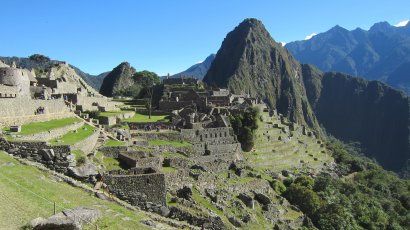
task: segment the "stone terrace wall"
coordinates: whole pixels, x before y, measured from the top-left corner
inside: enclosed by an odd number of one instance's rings
[[[107,111],[111,110],[115,110],[118,103],[111,101],[108,99],[104,97],[90,97],[79,95],[77,95],[76,102],[77,104],[82,106],[83,111],[90,110],[98,110],[98,106],[103,107],[105,107],[106,112]]]
[[[77,143],[73,146],[73,149],[78,149],[82,151],[86,154],[91,153],[94,149],[98,140],[99,134],[100,136],[100,131],[98,130],[96,130],[93,134],[81,141]]]
[[[174,110],[178,110],[188,106],[192,105],[192,101],[177,101],[179,102],[173,101],[160,101],[159,104],[159,108],[160,110],[169,112]]]
[[[60,119],[74,116],[74,113],[68,113],[63,112],[63,113],[46,114],[34,115],[23,116],[13,117],[1,117],[0,115],[0,128],[9,126],[14,125],[19,125],[27,123],[49,121],[55,119]]]
[[[166,206],[166,191],[165,178],[164,174],[160,173],[142,174],[132,175],[119,175],[111,171],[110,174],[104,174],[104,181],[108,186],[109,191],[111,192],[121,199],[133,205],[138,206],[144,209],[148,210],[159,211],[160,206]],[[135,171],[130,170],[131,174]]]
[[[77,129],[83,126],[84,122],[82,121],[69,125],[65,126],[60,128],[54,129],[47,131],[33,134],[25,136],[18,138],[19,140],[30,141],[40,140],[44,141],[48,141],[55,138],[60,137],[69,132]]]
[[[161,168],[162,166],[162,159],[159,157],[147,157],[143,158],[133,157],[128,155],[127,152],[123,152],[118,155],[118,159],[123,162],[128,166],[131,168],[138,167],[147,168],[153,168],[157,170]]]
[[[69,145],[52,146],[48,146],[46,142],[8,142],[4,139],[0,139],[0,149],[9,153],[16,156],[24,158],[44,164],[47,167],[58,172],[67,173],[68,167],[75,166],[75,157],[71,153],[71,149]]]
[[[45,100],[34,100],[30,98],[25,98],[0,98],[0,117],[14,117],[31,115],[35,115],[35,111],[40,107],[45,107],[45,113],[48,114],[70,112],[63,99]]]
[[[118,158],[120,152],[124,152],[128,150],[128,147],[126,146],[107,146],[103,147],[100,147],[99,150],[101,152],[106,156],[109,157]]]

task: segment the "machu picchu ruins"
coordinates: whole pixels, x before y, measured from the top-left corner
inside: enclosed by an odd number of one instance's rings
[[[112,99],[102,96],[88,85],[65,63],[57,63],[41,71],[42,75],[36,76],[37,70],[18,69],[14,64],[10,67],[2,67],[1,83],[5,90],[0,101],[4,109],[1,119],[2,133],[0,149],[13,155],[43,164],[48,168],[70,176],[78,180],[94,183],[97,194],[117,197],[140,209],[179,219],[193,225],[219,229],[246,225],[250,220],[225,215],[214,218],[210,212],[200,207],[197,202],[211,202],[220,210],[234,209],[234,200],[238,199],[253,210],[256,201],[268,211],[274,195],[272,183],[260,178],[274,175],[272,180],[282,180],[291,173],[307,173],[314,174],[332,167],[333,163],[319,137],[304,126],[289,121],[275,110],[269,109],[258,97],[252,97],[249,93],[233,94],[228,89],[208,87],[201,81],[191,77],[164,78],[161,83],[163,87],[162,96],[154,107],[149,118],[145,99]],[[231,122],[232,116],[241,114],[252,108],[257,108],[259,128],[256,134],[256,145],[250,153],[244,153]],[[301,224],[300,219],[289,222],[296,226]],[[260,211],[269,218],[276,218],[267,212]],[[193,214],[187,206],[197,210]],[[37,129],[37,131],[28,132],[28,128]]]

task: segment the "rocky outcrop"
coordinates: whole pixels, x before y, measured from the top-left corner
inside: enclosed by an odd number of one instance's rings
[[[136,71],[133,67],[132,68],[128,62],[123,62],[112,70],[109,74],[105,77],[100,89],[100,92],[102,95],[110,97],[122,94],[124,90],[128,88],[134,84],[133,75],[134,75]]]
[[[98,209],[82,207],[78,207],[71,209],[67,209],[50,217],[46,219],[40,217],[35,219],[31,221],[31,225],[32,229],[37,230],[63,229],[64,230],[73,230],[82,229],[82,226],[88,224],[92,223],[98,219],[101,215]]]
[[[306,92],[303,86],[303,77],[300,65],[281,44],[276,43],[267,31],[261,22],[255,19],[246,19],[238,26],[226,36],[204,80],[210,86],[228,87],[235,94],[248,93],[254,97],[258,97],[267,103],[270,108],[275,108],[291,120],[302,124],[306,124],[318,130],[320,129],[306,96]]]

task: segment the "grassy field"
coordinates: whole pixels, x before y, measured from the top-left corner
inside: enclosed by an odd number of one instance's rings
[[[49,142],[53,145],[57,145],[62,144],[68,145],[66,144],[72,145],[90,136],[94,133],[95,128],[87,124],[84,124],[83,126],[78,129],[74,131],[71,131],[63,136],[52,140]],[[61,140],[64,142],[57,142],[57,140]]]
[[[169,116],[167,115],[152,115],[150,120],[148,115],[145,115],[137,113],[132,118],[126,119],[123,121],[132,122],[155,122],[163,120],[165,120],[165,117]]]
[[[38,122],[30,123],[23,125],[22,126],[22,131],[17,134],[22,135],[28,135],[36,133],[44,132],[50,130],[63,127],[80,121],[78,118],[74,117],[68,117],[70,118],[66,118],[54,120],[43,122]],[[9,131],[8,127],[5,131]]]
[[[157,140],[151,140],[147,142],[150,144],[148,145],[168,145],[176,147],[190,146],[192,145],[188,142],[183,142],[185,141],[181,142],[175,141]]]
[[[104,146],[110,146],[108,147],[117,146],[126,146],[127,144],[126,142],[110,139],[109,139],[105,142]]]
[[[148,227],[140,223],[140,220],[149,218],[143,213],[129,210],[115,203],[105,201],[101,200],[86,192],[78,188],[73,187],[64,182],[59,182],[53,176],[34,167],[23,165],[5,153],[0,151],[0,201],[1,205],[0,212],[0,229],[18,229],[30,222],[33,218],[42,217],[47,218],[53,214],[53,202],[56,202],[57,208],[57,212],[67,208],[72,208],[81,206],[98,208],[103,216],[96,223],[100,229],[149,229]],[[85,226],[86,229],[95,229],[94,225]]]
[[[103,156],[105,155],[101,152],[97,152],[94,158],[94,162],[95,162],[98,164],[103,165],[104,168],[109,171],[112,170],[117,170],[121,169],[120,164],[120,162],[116,159],[112,157]]]

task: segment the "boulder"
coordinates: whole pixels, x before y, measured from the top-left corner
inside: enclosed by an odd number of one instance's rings
[[[40,154],[43,158],[44,159],[47,161],[52,161],[54,159],[55,155],[54,150],[52,149],[41,149],[39,152]]]
[[[67,209],[48,218],[49,219],[37,218],[31,221],[31,227],[35,230],[50,230],[54,229],[65,230],[77,230],[81,229],[83,225],[94,222],[99,218],[101,214],[97,209],[84,207],[78,207],[73,209]]]
[[[265,195],[261,193],[255,193],[255,200],[257,200],[260,204],[265,205],[267,205],[271,203],[271,202],[270,198]]]
[[[189,200],[191,200],[192,192],[191,188],[190,188],[186,186],[184,186],[184,187],[178,190],[177,192],[177,196],[184,199]]]
[[[253,198],[249,195],[245,193],[240,193],[238,196],[238,197],[247,207],[252,208],[254,207]]]
[[[98,174],[97,167],[93,164],[91,162],[87,161],[85,164],[77,167],[67,169],[69,170],[69,174],[75,178],[80,179],[87,179],[91,177],[89,176],[93,176]]]

